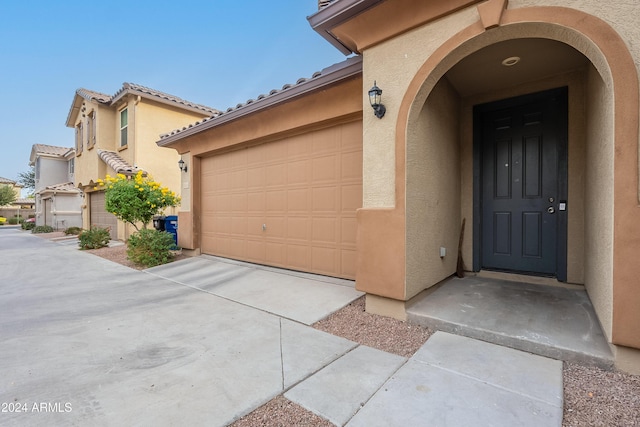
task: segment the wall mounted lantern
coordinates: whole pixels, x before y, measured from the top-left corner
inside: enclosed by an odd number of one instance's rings
[[[381,103],[382,90],[376,85],[376,81],[374,81],[374,86],[370,89],[368,93],[371,106],[373,108],[375,116],[380,119],[384,116],[386,111],[386,107]]]
[[[178,163],[179,167],[182,172],[186,173],[188,169],[187,170],[187,166],[184,161],[185,160],[180,159]]]

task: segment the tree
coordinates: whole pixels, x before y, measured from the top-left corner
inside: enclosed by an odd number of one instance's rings
[[[156,182],[150,176],[144,177],[141,171],[134,176],[129,178],[122,174],[118,174],[115,178],[107,175],[105,180],[98,179],[96,188],[105,187],[105,206],[107,211],[113,214],[119,219],[132,225],[139,231],[138,223],[142,223],[143,228],[147,228],[154,215],[159,215],[167,207],[177,206],[180,202],[180,198],[172,191]]]
[[[30,166],[30,170],[27,172],[19,172],[17,181],[22,184],[25,189],[29,190],[29,195],[33,195],[35,188],[35,166]]]
[[[10,205],[14,203],[17,197],[12,187],[6,185],[2,185],[1,187],[0,185],[0,206]]]

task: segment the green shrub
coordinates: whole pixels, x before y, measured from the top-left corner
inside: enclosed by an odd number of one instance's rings
[[[169,233],[152,229],[142,229],[131,235],[127,243],[127,254],[129,259],[133,262],[147,267],[151,267],[167,263],[172,259],[172,254],[169,249],[174,245],[173,236]]]
[[[8,219],[8,223],[11,225],[17,225],[19,221],[20,220],[16,217],[13,217]]]
[[[51,226],[47,225],[42,225],[44,226],[36,226],[32,228],[32,233],[36,234],[43,233],[49,233],[54,232],[54,230]]]
[[[34,229],[36,225],[35,224],[34,222],[24,222],[21,224],[21,228],[24,230],[30,230]]]
[[[110,239],[110,234],[108,229],[93,226],[91,229],[80,232],[78,236],[79,241],[79,245],[81,249],[96,249],[108,246]]]
[[[65,235],[79,235],[82,231],[83,230],[79,227],[77,227],[73,226],[75,227],[70,227],[68,228],[64,231]]]

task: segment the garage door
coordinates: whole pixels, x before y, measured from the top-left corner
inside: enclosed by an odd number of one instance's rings
[[[113,239],[117,239],[117,218],[112,214],[106,211],[105,206],[105,192],[94,192],[90,194],[90,218],[91,226],[96,226],[102,228],[109,228],[111,237]]]
[[[362,126],[360,121],[221,154],[202,160],[202,237],[201,248],[204,253],[274,266],[350,279],[355,279],[356,249],[356,210],[362,206]]]

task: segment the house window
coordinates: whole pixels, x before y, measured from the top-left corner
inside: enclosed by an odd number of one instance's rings
[[[92,148],[95,144],[96,140],[96,113],[95,111],[91,111],[88,116],[88,130],[87,128],[88,135],[87,146],[88,148]]]
[[[128,111],[129,110],[125,109],[120,112],[120,146],[122,147],[126,146],[128,142],[127,138],[128,122]]]
[[[75,160],[74,158],[73,158],[69,160],[69,175],[73,175],[74,174]]]
[[[77,155],[81,153],[83,149],[83,129],[82,122],[81,122],[77,124],[76,129],[76,149]]]

